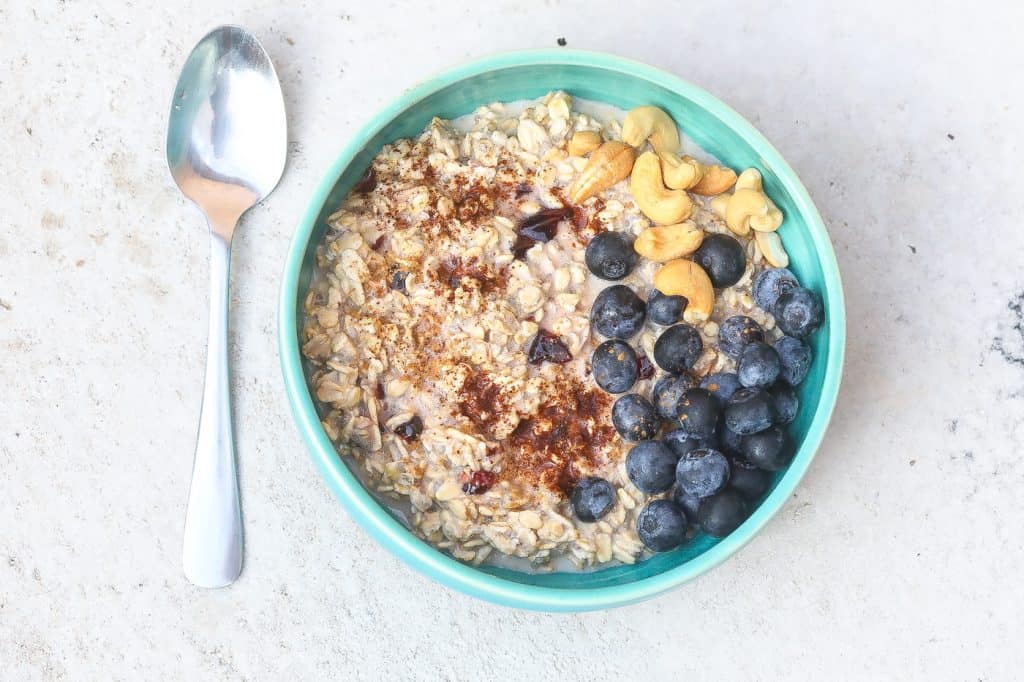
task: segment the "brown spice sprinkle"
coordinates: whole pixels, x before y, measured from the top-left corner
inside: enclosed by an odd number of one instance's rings
[[[503,417],[508,408],[507,402],[503,395],[502,387],[494,383],[487,372],[473,372],[465,380],[460,390],[458,408],[460,413],[471,421],[483,434],[489,434],[494,425]]]
[[[564,376],[556,382],[555,393],[542,405],[534,416],[523,419],[501,447],[505,457],[502,467],[502,479],[545,488],[568,496],[580,478],[604,462],[617,435],[609,420],[610,397],[598,388],[585,385],[576,377]]]
[[[434,273],[437,281],[448,288],[455,290],[461,286],[464,279],[474,280],[481,294],[487,295],[498,290],[502,290],[506,287],[508,275],[506,267],[496,271],[489,266],[480,263],[475,258],[465,262],[460,257],[450,256],[440,263]]]
[[[366,261],[370,271],[370,292],[374,297],[392,294],[390,283],[396,271],[409,272],[439,284],[442,295],[453,301],[457,290],[476,289],[484,296],[505,291],[509,275],[507,268],[497,269],[474,258],[465,260],[452,248],[467,231],[489,223],[498,214],[515,222],[522,218],[516,202],[533,191],[533,177],[522,178],[511,160],[500,157],[493,180],[467,180],[466,176],[441,177],[427,159],[428,148],[417,142],[409,155],[412,171],[423,176],[418,186],[427,190],[428,200],[419,215],[397,208],[403,204],[397,192],[402,180],[391,168],[370,168],[354,190],[371,199],[370,209],[381,221],[382,235],[371,244],[372,254]],[[616,448],[616,433],[609,419],[611,399],[605,392],[572,375],[575,370],[568,367],[546,392],[536,413],[525,417],[508,437],[498,442],[495,450],[500,478],[518,485],[543,488],[568,496],[579,480],[603,464]],[[479,435],[492,440],[495,427],[510,416],[511,402],[486,371],[473,370],[460,387],[454,409],[471,423]],[[396,351],[404,354],[414,387],[436,380],[435,358],[446,351],[437,320],[419,316],[408,330],[409,342],[400,342]],[[604,207],[598,198],[585,207],[571,205],[561,187],[549,188],[568,212],[567,223],[580,248],[604,227],[596,216]],[[385,234],[414,226],[431,241],[434,253],[449,254],[429,270],[424,267],[425,256],[400,258],[393,254]],[[441,210],[441,200],[450,201],[449,210]],[[383,388],[378,385],[376,393],[379,399]]]
[[[601,198],[597,197],[592,200],[589,207],[571,204],[565,195],[564,187],[553,187],[550,192],[560,200],[563,206],[571,208],[572,214],[571,223],[576,234],[580,237],[585,232],[595,235],[605,231],[605,226],[597,216],[605,207],[605,203]]]

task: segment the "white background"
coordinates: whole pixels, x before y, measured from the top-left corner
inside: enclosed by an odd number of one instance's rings
[[[6,0],[0,4],[0,660],[4,679],[684,679],[688,680],[795,679],[1007,680],[1020,676],[1024,579],[1024,464],[1024,294],[1021,161],[1024,52],[1018,3],[921,3],[689,2],[287,3],[209,0],[176,4]],[[849,334],[845,380],[833,423],[810,473],[783,510],[750,546],[712,573],[654,601],[601,614],[551,615],[511,611],[453,593],[404,567],[355,526],[318,478],[290,420],[277,366],[275,307],[286,245],[312,188],[351,132],[402,89],[443,68],[496,50],[553,46],[560,36],[572,47],[611,51],[668,69],[724,98],[763,131],[802,176],[832,233],[847,291]],[[273,197],[246,217],[235,239],[231,354],[247,546],[245,573],[230,590],[203,592],[188,585],[179,571],[180,537],[199,401],[206,328],[207,242],[200,216],[170,184],[163,153],[167,107],[179,68],[192,44],[216,23],[245,24],[264,41],[283,79],[291,125],[289,169]]]

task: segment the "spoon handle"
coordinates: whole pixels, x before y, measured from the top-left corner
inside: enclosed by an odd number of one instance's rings
[[[232,426],[227,345],[230,253],[230,241],[211,230],[211,290],[208,345],[202,406],[184,529],[183,554],[184,572],[189,581],[200,587],[215,588],[226,586],[233,582],[241,572],[242,556],[242,528]]]

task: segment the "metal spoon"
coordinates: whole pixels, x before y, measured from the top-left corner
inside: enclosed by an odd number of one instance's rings
[[[215,588],[231,584],[242,571],[242,528],[231,418],[227,345],[230,247],[233,232],[241,215],[268,195],[278,183],[285,165],[287,137],[284,103],[277,75],[267,53],[250,33],[236,26],[221,26],[208,33],[193,49],[181,72],[170,111],[167,144],[168,165],[178,187],[205,213],[211,234],[211,301],[204,391],[184,530],[183,563],[185,576],[197,586]]]

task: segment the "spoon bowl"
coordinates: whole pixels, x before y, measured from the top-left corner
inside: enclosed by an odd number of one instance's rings
[[[215,230],[229,223],[231,229],[243,213],[270,194],[283,174],[287,148],[286,115],[278,77],[267,53],[251,34],[238,26],[221,26],[208,33],[193,49],[183,68],[176,87],[169,118],[167,145],[167,159],[172,176],[182,192],[203,210]]]
[[[228,585],[240,575],[242,563],[242,528],[230,404],[227,341],[230,247],[234,230],[241,215],[272,192],[284,170],[287,148],[287,128],[283,98],[276,72],[265,50],[251,34],[237,26],[221,26],[208,33],[194,48],[183,67],[172,102],[168,125],[167,156],[170,172],[181,191],[205,213],[211,234],[211,303],[208,346],[203,397],[183,539],[183,566],[186,577],[197,586],[212,588]]]

